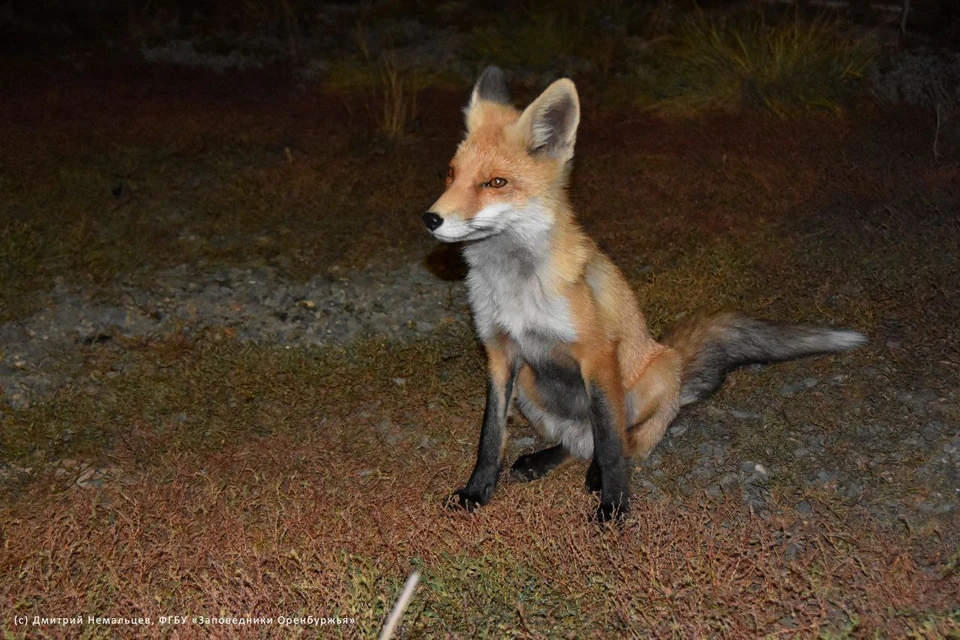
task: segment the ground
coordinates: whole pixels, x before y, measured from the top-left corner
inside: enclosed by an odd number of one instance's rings
[[[234,635],[238,627],[158,626],[160,615],[274,617],[274,625],[239,629],[239,635],[373,635],[410,570],[424,576],[405,618],[402,636],[654,636],[943,637],[960,633],[960,357],[957,332],[960,177],[956,140],[946,136],[934,158],[931,114],[866,101],[840,113],[784,118],[753,114],[665,120],[624,109],[604,110],[587,90],[571,193],[582,224],[626,274],[657,334],[683,313],[730,307],[772,319],[849,326],[869,335],[869,345],[853,353],[738,371],[714,398],[684,410],[654,454],[634,468],[635,509],[623,528],[593,525],[579,462],[531,485],[504,478],[493,501],[475,514],[450,513],[440,506],[471,470],[483,404],[483,357],[472,334],[458,253],[429,239],[419,215],[435,198],[459,136],[466,89],[425,92],[418,131],[400,143],[372,138],[367,107],[275,69],[217,74],[112,59],[101,52],[61,59],[6,60],[0,70],[0,207],[0,448],[3,629],[10,637],[127,635],[129,628],[86,623],[86,616],[152,619],[147,636]],[[514,418],[508,459],[543,445],[528,423]],[[334,629],[276,623],[280,616],[352,619]],[[34,619],[79,616],[85,624],[29,626]]]

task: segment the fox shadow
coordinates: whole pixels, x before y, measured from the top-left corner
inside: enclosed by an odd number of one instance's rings
[[[462,255],[460,242],[452,244],[441,244],[437,246],[427,254],[423,261],[424,266],[431,274],[444,281],[450,282],[466,280],[468,266]]]

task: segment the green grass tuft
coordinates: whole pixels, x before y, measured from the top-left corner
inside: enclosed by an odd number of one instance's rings
[[[625,45],[626,26],[636,21],[639,11],[621,0],[602,0],[592,3],[569,2],[551,3],[533,0],[521,4],[515,11],[504,11],[492,24],[482,25],[472,30],[468,36],[465,51],[466,57],[482,65],[494,63],[509,69],[522,68],[555,74],[559,71],[569,73],[582,67],[585,62],[601,73],[608,73],[622,56]]]
[[[838,22],[826,19],[806,20],[796,17],[770,25],[757,13],[723,16],[709,16],[699,12],[672,35],[665,38],[651,49],[653,74],[648,78],[653,107],[669,112],[686,113],[704,110],[738,111],[742,109],[768,110],[782,117],[792,111],[822,108],[837,111],[846,99],[856,91],[867,76],[877,52],[874,41],[853,37]]]
[[[451,74],[445,73],[403,60],[392,45],[380,46],[379,52],[375,53],[364,32],[362,25],[357,25],[354,37],[361,55],[358,59],[342,61],[332,65],[326,79],[326,86],[334,91],[364,96],[367,100],[366,105],[376,125],[377,132],[389,140],[399,140],[407,136],[414,128],[418,112],[418,100],[420,92],[427,87],[456,87],[460,84]]]

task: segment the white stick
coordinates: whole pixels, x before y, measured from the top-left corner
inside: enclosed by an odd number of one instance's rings
[[[414,571],[408,578],[405,583],[402,591],[380,633],[379,640],[390,640],[401,620],[404,612],[410,601],[418,584],[420,577],[419,571]]]

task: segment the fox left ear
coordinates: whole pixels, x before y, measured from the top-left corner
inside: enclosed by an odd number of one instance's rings
[[[527,137],[529,152],[533,155],[543,155],[565,163],[572,158],[580,116],[579,100],[575,85],[571,80],[564,78],[554,82],[531,104],[522,113],[517,123],[521,133]]]
[[[472,92],[470,100],[467,106],[468,111],[474,108],[481,99],[507,105],[511,104],[509,88],[505,74],[499,67],[492,65],[485,68],[478,79]]]
[[[474,130],[482,120],[485,110],[477,108],[482,101],[512,106],[508,84],[504,72],[498,67],[490,65],[482,72],[475,85],[468,104],[464,109],[464,113],[468,131]]]

